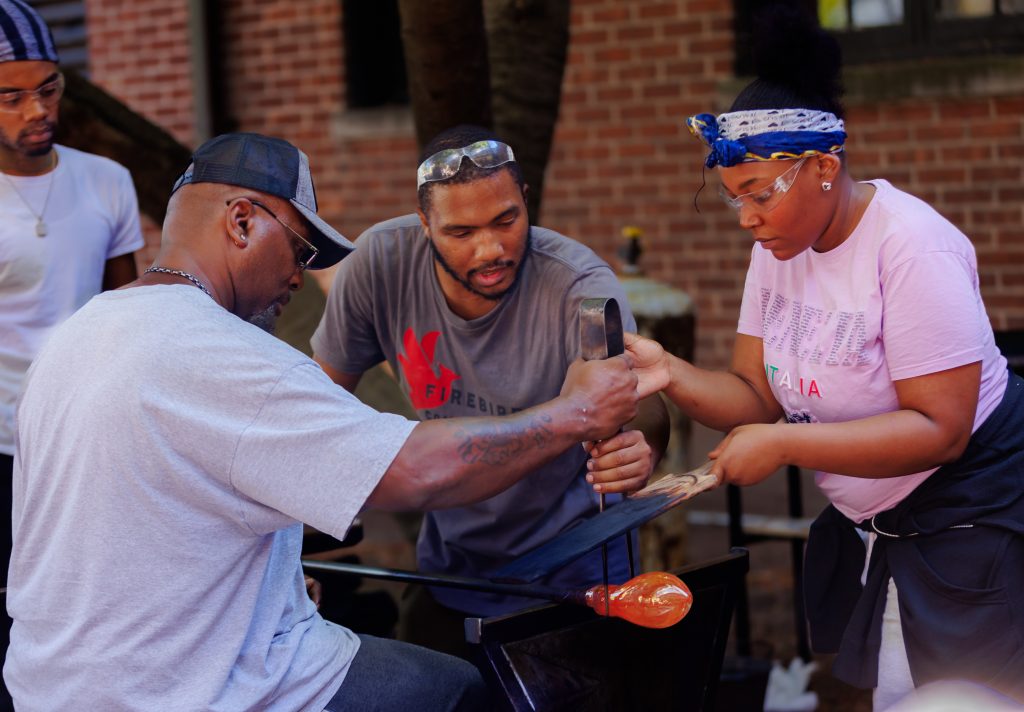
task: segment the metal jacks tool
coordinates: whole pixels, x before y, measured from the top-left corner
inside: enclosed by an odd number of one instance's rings
[[[621,313],[617,301],[613,298],[588,298],[582,300],[580,307],[580,332],[581,354],[584,360],[604,359],[620,355],[624,352],[624,340]],[[608,586],[608,548],[606,542],[602,546],[602,565],[606,607],[609,601]],[[636,575],[631,532],[627,530],[625,535],[630,574],[630,579]],[[599,496],[599,513],[605,512],[605,496],[602,492]]]

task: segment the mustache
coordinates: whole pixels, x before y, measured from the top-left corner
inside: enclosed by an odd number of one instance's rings
[[[46,130],[55,131],[57,126],[56,122],[52,121],[40,121],[26,127],[19,132],[19,137],[24,137],[30,134]]]
[[[510,268],[514,267],[517,264],[512,260],[498,260],[472,269],[467,272],[467,278],[481,272],[495,269]]]

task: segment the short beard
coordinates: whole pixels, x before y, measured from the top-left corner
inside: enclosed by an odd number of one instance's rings
[[[247,321],[272,335],[275,333],[277,320],[276,309],[276,302],[266,309],[253,315],[247,319]]]
[[[525,262],[530,252],[532,241],[532,231],[528,226],[526,243],[521,260],[516,269],[512,284],[506,289],[498,293],[485,293],[477,290],[469,279],[469,273],[464,277],[458,274],[444,258],[436,247],[432,239],[427,240],[434,258],[446,273],[472,294],[491,301],[498,302],[516,287],[520,279]]]
[[[48,154],[52,151],[53,147],[53,141],[45,145],[45,147],[40,147],[36,149],[30,150],[25,150],[24,153],[26,156],[33,157],[37,157],[44,156]]]
[[[57,125],[57,121],[46,121],[42,124],[39,124],[23,129],[13,141],[8,140],[5,136],[0,135],[0,144],[9,151],[33,158],[48,155],[53,149],[55,138],[44,144],[30,149],[23,141],[23,135],[29,133],[32,128],[46,128],[56,132]]]

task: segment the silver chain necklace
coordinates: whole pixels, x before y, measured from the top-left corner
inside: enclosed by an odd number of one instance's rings
[[[184,271],[154,266],[145,270],[145,273],[163,273],[178,276],[186,279],[190,281],[204,293],[212,299],[214,299],[210,292],[199,280],[196,276]]]
[[[53,162],[50,171],[50,179],[47,188],[42,207],[38,215],[33,209],[28,200],[24,197],[11,178],[4,172],[0,171],[4,178],[12,189],[32,215],[36,218],[35,232],[38,238],[45,237],[48,233],[48,228],[43,218],[53,185],[54,179],[54,172],[57,162],[57,155],[55,150],[53,156]]]

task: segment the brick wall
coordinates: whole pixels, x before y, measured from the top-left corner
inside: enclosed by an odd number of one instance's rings
[[[179,141],[190,146],[195,144],[195,100],[192,83],[187,8],[184,0],[173,2],[165,0],[133,0],[129,2],[109,0],[85,0],[90,78],[98,85],[149,119],[161,125]],[[146,246],[135,255],[140,271],[151,264],[159,246],[160,227],[143,214],[142,223]]]
[[[146,117],[160,124],[181,142],[191,145],[194,140],[194,104],[186,3],[163,0],[134,0],[130,2],[105,0],[85,0],[90,75],[94,82],[130,105]]]
[[[231,0],[223,4],[224,73],[232,79],[227,87],[227,113],[237,129],[262,132],[287,138],[308,154],[316,185],[321,215],[352,239],[376,221],[412,210],[415,185],[411,177],[417,152],[411,125],[395,131],[360,131],[352,126],[367,121],[366,113],[346,111],[341,5],[338,0],[307,0],[299,4],[273,0]],[[315,273],[325,285],[328,275]]]
[[[696,301],[699,363],[720,367],[728,361],[751,242],[716,196],[716,177],[709,171],[697,214],[692,203],[701,183],[702,146],[683,127],[683,118],[698,111],[725,109],[738,87],[732,75],[733,32],[730,2],[714,0],[573,0],[571,37],[562,104],[546,185],[542,223],[585,242],[612,261],[623,225],[639,225],[646,233],[644,264],[650,276],[686,290]],[[224,4],[223,42],[228,112],[239,128],[280,135],[297,143],[309,154],[324,216],[353,238],[373,222],[413,210],[415,144],[408,110],[348,111],[345,106],[341,3],[337,0],[228,0]],[[1024,98],[1010,94],[961,98],[947,91],[946,97],[881,101],[852,97],[849,103],[849,164],[855,178],[884,177],[930,202],[965,231],[977,247],[984,297],[995,328],[1024,328],[1024,192],[1020,165],[1024,152]],[[88,0],[91,69],[97,81],[189,142],[188,61],[176,63],[185,51],[185,0]]]
[[[859,177],[883,177],[930,203],[968,235],[976,248],[983,298],[995,329],[1024,329],[1024,186],[1020,160],[1024,157],[1024,98],[1017,95],[952,100],[904,101],[898,103],[854,106],[849,113],[851,170]]]

